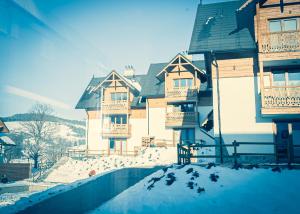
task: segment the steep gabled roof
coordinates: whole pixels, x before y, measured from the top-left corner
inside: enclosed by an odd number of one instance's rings
[[[99,91],[93,89],[98,85],[103,82],[106,77],[99,77],[97,78],[93,77],[89,83],[87,87],[82,95],[75,108],[78,109],[100,109],[100,103],[101,93],[99,93]],[[127,81],[129,80],[131,82],[136,82],[140,84],[145,76],[146,75],[134,75],[136,76],[130,78],[126,77]],[[135,107],[134,103],[132,103],[131,107]],[[138,105],[138,104],[136,101],[135,103]]]
[[[188,59],[188,58],[183,55],[179,53],[168,63],[167,64],[156,76],[156,77],[160,79],[164,79],[164,74],[165,72],[169,72],[175,68],[176,66],[176,65],[173,64],[178,64],[177,66],[179,70],[181,66],[182,67],[184,67],[181,69],[186,70],[193,70],[197,71],[204,76],[205,74],[205,70],[204,72],[205,65],[201,67],[197,67],[199,66]],[[183,62],[183,63],[187,63],[187,65],[180,64]]]
[[[3,121],[0,119],[0,134],[4,134],[9,133],[9,130]]]
[[[142,89],[140,95],[140,96],[150,98],[164,97],[165,95],[165,81],[160,81],[157,77],[157,75],[170,63],[153,63],[155,64],[150,64],[150,68],[149,66],[148,72],[142,83]],[[202,60],[198,60],[196,61],[191,61],[191,63],[199,68],[199,69],[204,70],[205,66],[205,62]],[[200,91],[204,91],[208,88],[206,83],[202,83],[200,89]]]
[[[254,34],[253,17],[249,14],[238,15],[236,12],[245,1],[231,1],[229,2],[225,2],[210,4],[198,5],[198,7],[191,40],[189,49],[189,53],[192,54],[204,53],[213,51],[216,52],[231,52],[247,50],[256,50],[256,44],[254,40]]]

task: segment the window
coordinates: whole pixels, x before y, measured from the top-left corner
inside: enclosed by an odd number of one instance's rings
[[[273,77],[273,86],[300,86],[300,70],[298,69],[287,69],[283,70],[274,70],[272,71]]]
[[[175,112],[194,112],[194,104],[192,103],[185,103],[183,104],[176,104],[172,107],[171,111],[172,110]]]
[[[193,86],[193,79],[191,78],[184,78],[182,79],[174,79],[173,82],[174,87],[187,87],[189,88]]]
[[[127,93],[125,92],[113,92],[115,93],[111,93],[111,100],[114,101],[123,100],[127,100]]]
[[[111,124],[127,124],[127,116],[125,115],[112,115],[110,119],[111,120]]]
[[[297,24],[297,18],[293,18],[291,19],[287,19],[273,20],[269,21],[269,31],[272,32],[292,31],[294,31],[298,29]]]
[[[273,85],[276,86],[285,86],[285,71],[273,71]]]

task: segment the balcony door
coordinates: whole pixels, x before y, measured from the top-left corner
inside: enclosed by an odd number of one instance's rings
[[[126,154],[127,150],[127,144],[126,146],[127,142],[126,139],[118,138],[110,138],[109,141],[110,150],[110,154],[114,154],[119,155]]]
[[[300,160],[300,122],[298,121],[277,121],[276,123],[275,121],[276,128],[275,141],[275,145],[276,155],[278,162],[284,162],[282,163],[293,162],[299,162]]]

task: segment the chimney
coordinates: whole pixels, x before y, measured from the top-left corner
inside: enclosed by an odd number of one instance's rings
[[[125,71],[124,69],[123,75],[128,78],[133,78],[135,75],[135,71],[132,65],[129,65],[125,66]]]

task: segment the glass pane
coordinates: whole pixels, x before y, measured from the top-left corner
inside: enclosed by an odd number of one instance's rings
[[[176,79],[174,81],[173,79],[174,87],[179,87],[179,81],[180,80]]]
[[[114,139],[110,139],[110,149],[114,149],[115,145],[115,140]]]
[[[281,31],[281,27],[280,20],[275,20],[277,21],[271,21],[269,22],[269,26],[270,32],[280,32]]]
[[[193,79],[189,78],[191,79],[187,79],[187,83],[188,87],[191,87],[193,84]]]
[[[288,85],[300,85],[300,71],[298,72],[289,72],[288,75]]]
[[[115,93],[111,93],[111,100],[114,101],[116,100],[116,94]]]
[[[180,86],[182,87],[186,87],[187,85],[186,79],[181,79],[180,82]]]
[[[128,93],[124,92],[122,94],[122,100],[127,100],[127,94]]]
[[[126,115],[123,115],[121,116],[122,120],[122,124],[127,124],[127,119]]]
[[[111,116],[111,124],[115,124],[115,116]]]
[[[284,86],[285,84],[285,75],[284,71],[280,71],[276,72],[273,72],[273,85],[278,86]]]
[[[288,19],[290,20],[286,20],[282,21],[284,22],[284,30],[287,31],[293,31],[297,30],[297,20],[295,19]]]
[[[116,116],[116,124],[121,124],[121,116],[117,115],[119,116]]]

